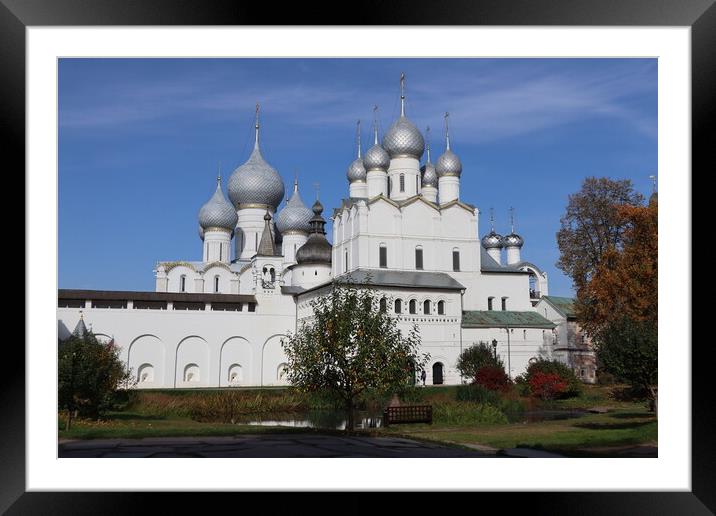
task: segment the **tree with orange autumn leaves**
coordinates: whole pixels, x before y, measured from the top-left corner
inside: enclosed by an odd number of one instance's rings
[[[577,296],[575,305],[578,321],[585,332],[593,338],[600,367],[644,390],[647,394],[653,409],[657,407],[657,385],[658,257],[658,205],[656,193],[645,206],[641,196],[633,191],[630,181],[612,181],[606,178],[588,178],[579,193],[569,197],[570,201],[557,238],[561,253],[558,266],[572,277]]]

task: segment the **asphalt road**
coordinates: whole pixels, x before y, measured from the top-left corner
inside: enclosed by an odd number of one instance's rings
[[[495,455],[478,451],[421,442],[402,438],[322,435],[244,435],[232,437],[190,437],[64,441],[59,443],[58,452],[59,458],[101,457],[126,458],[153,457],[211,457],[215,458],[244,457],[278,458],[311,457],[408,457],[415,458],[438,457],[489,457]]]

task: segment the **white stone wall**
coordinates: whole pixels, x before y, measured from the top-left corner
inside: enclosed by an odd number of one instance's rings
[[[275,303],[267,302],[258,305],[255,312],[249,312],[245,303],[242,312],[120,309],[82,309],[85,322],[96,333],[113,336],[120,349],[120,357],[137,374],[142,366],[147,374],[146,381],[136,386],[140,388],[210,387],[227,386],[230,382],[229,372],[233,366],[238,366],[242,376],[232,385],[281,385],[277,372],[286,359],[280,344],[281,337],[295,329],[295,306],[290,296],[278,296],[284,298]],[[75,308],[58,308],[58,330],[60,338],[66,338],[79,321],[79,310]],[[187,367],[195,374],[186,382]]]

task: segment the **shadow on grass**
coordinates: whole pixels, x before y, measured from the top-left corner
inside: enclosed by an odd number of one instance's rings
[[[609,417],[619,419],[642,419],[655,418],[654,413],[616,413],[608,415]]]
[[[614,423],[576,423],[571,425],[578,428],[594,430],[611,430],[632,429],[642,427],[650,424],[652,422],[648,421],[646,422]]]
[[[104,419],[121,421],[130,420],[165,420],[168,418],[163,415],[150,415],[134,413],[115,413],[109,414]]]

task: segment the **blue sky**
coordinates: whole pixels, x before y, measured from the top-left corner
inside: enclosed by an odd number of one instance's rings
[[[303,198],[307,202],[315,199],[314,183],[320,183],[320,197],[329,214],[349,192],[344,172],[355,155],[355,122],[362,119],[364,152],[371,142],[372,105],[378,104],[381,134],[399,114],[399,75],[406,72],[407,115],[421,130],[430,124],[434,160],[444,150],[443,113],[450,112],[451,147],[462,159],[461,199],[481,208],[480,236],[489,230],[489,210],[494,207],[497,232],[509,233],[509,208],[514,206],[516,231],[526,238],[522,256],[548,271],[552,295],[572,295],[572,283],[554,266],[559,256],[555,236],[570,193],[578,191],[585,176],[602,176],[632,180],[637,190],[647,195],[651,189],[650,175],[657,173],[657,59],[61,59],[59,67],[59,288],[154,291],[153,267],[157,260],[200,260],[202,245],[197,233],[197,212],[213,193],[219,163],[224,179],[247,159],[253,142],[254,104],[261,103],[262,154],[283,176],[288,192],[296,172]]]

